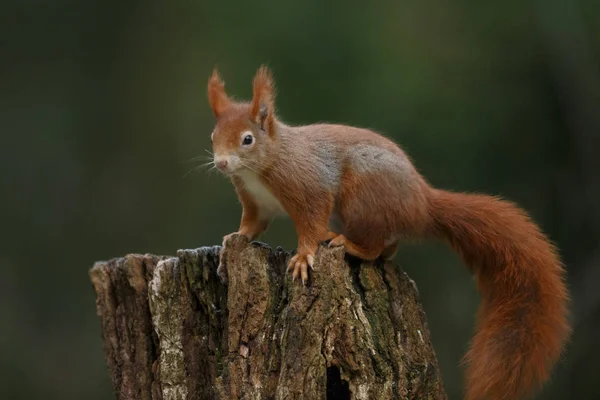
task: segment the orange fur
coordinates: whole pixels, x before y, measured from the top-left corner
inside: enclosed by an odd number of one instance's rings
[[[566,306],[568,298],[563,268],[553,246],[526,213],[511,203],[488,196],[450,193],[432,188],[416,170],[408,156],[391,140],[370,130],[341,125],[325,124],[291,127],[276,119],[274,111],[274,82],[267,68],[261,67],[253,80],[253,100],[249,103],[231,103],[224,91],[224,85],[215,70],[208,86],[210,104],[217,119],[212,141],[215,157],[228,157],[234,165],[229,173],[243,208],[239,232],[252,240],[266,229],[270,220],[280,212],[288,214],[294,223],[298,238],[298,253],[290,260],[289,269],[305,282],[320,241],[331,240],[330,246],[344,245],[348,253],[365,259],[390,258],[395,252],[399,240],[432,236],[445,239],[460,253],[475,276],[482,295],[482,304],[473,343],[465,358],[467,365],[466,400],[499,400],[518,399],[531,393],[547,379],[569,335]],[[244,145],[243,138],[250,133],[254,139],[251,145]]]
[[[268,132],[273,132],[274,116],[274,106],[275,90],[271,72],[268,68],[261,66],[254,78],[253,83],[253,97],[249,114],[252,121],[258,124],[266,123],[267,125]],[[261,114],[261,107],[265,107],[266,115],[262,119]]]
[[[209,80],[208,87],[208,92],[209,102],[213,111],[214,115],[218,118],[220,114],[231,106],[231,103],[226,94],[224,88],[224,83],[221,79],[216,69],[214,69],[212,75]]]
[[[250,240],[254,240],[258,235],[266,230],[270,221],[266,219],[259,218],[258,207],[255,201],[247,192],[237,177],[232,177],[234,182],[236,182],[235,186],[238,196],[243,208],[242,216],[238,233],[246,236]]]
[[[524,212],[511,203],[483,195],[459,194],[434,190],[430,199],[433,222],[432,227],[436,233],[448,239],[454,248],[459,252],[475,274],[482,297],[477,333],[465,358],[467,365],[467,400],[487,399],[502,400],[516,399],[528,395],[548,379],[551,367],[560,356],[563,344],[569,335],[566,304],[568,295],[564,280],[564,271],[554,248],[539,229]]]

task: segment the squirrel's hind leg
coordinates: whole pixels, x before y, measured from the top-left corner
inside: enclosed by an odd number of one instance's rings
[[[391,244],[387,246],[386,246],[381,255],[381,257],[385,260],[390,260],[394,258],[397,252],[398,248],[399,241],[396,241]]]
[[[368,261],[372,260],[376,260],[382,253],[384,251],[385,247],[382,242],[381,246],[367,247],[362,246],[355,243],[349,240],[343,235],[338,235],[329,243],[329,247],[345,246],[347,253],[351,255]]]
[[[332,231],[328,231],[326,235],[322,241],[324,242],[329,241],[335,238],[340,235],[337,233]]]

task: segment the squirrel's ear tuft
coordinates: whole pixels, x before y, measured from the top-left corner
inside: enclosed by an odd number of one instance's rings
[[[231,103],[226,93],[224,88],[225,84],[221,79],[216,68],[215,68],[208,82],[208,95],[209,103],[211,107],[216,118],[226,110],[231,104]]]
[[[275,87],[271,71],[264,65],[259,68],[253,80],[253,97],[250,109],[250,119],[254,122],[260,125],[262,130],[267,130],[269,134],[273,134],[274,114],[274,109]]]

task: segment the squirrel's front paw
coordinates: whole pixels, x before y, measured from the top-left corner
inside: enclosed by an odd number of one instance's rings
[[[308,279],[308,266],[313,270],[314,258],[314,252],[299,252],[298,254],[294,255],[291,259],[288,264],[288,271],[293,271],[292,273],[293,281],[300,276],[304,285]]]
[[[237,234],[238,234],[238,232],[234,232],[229,234],[223,237],[222,246],[224,248],[226,244],[231,238],[233,236]]]
[[[219,253],[219,263],[217,269],[217,274],[221,279],[223,283],[227,283],[227,273],[225,267],[224,260],[224,256],[225,248],[226,244],[232,236],[238,233],[239,232],[234,232],[232,233],[227,235],[223,237],[223,240],[221,249]]]

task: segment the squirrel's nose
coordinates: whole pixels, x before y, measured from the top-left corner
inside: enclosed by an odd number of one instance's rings
[[[221,170],[226,170],[228,165],[228,163],[227,159],[216,159],[215,162],[216,167]]]

